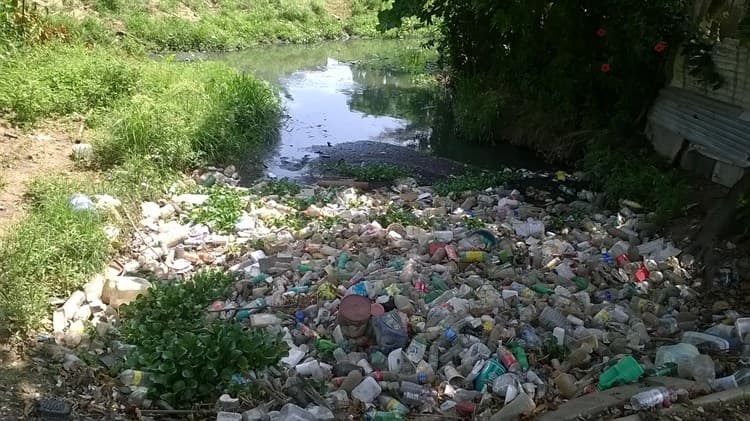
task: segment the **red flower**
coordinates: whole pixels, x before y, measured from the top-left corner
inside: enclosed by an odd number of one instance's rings
[[[603,28],[598,28],[595,33],[596,33],[597,36],[601,38],[602,37],[606,36],[607,30]]]
[[[604,73],[608,73],[611,69],[610,65],[607,63],[603,63],[600,67],[600,71]]]
[[[654,51],[658,52],[656,53],[661,53],[666,50],[667,47],[666,46],[663,42],[658,42],[654,47]]]

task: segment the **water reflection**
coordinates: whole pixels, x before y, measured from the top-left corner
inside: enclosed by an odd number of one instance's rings
[[[313,46],[279,46],[226,54],[214,57],[270,82],[279,90],[287,116],[274,149],[264,160],[268,170],[281,177],[297,177],[305,169],[307,162],[317,156],[316,152],[325,153],[326,147],[346,142],[372,140],[410,146],[442,156],[491,168],[499,167],[503,164],[522,164],[529,167],[530,160],[535,160],[529,154],[507,145],[496,148],[470,144],[457,139],[452,126],[449,107],[445,106],[436,90],[413,84],[411,75],[367,65],[369,58],[386,56],[405,46],[403,41],[358,41],[330,43]]]

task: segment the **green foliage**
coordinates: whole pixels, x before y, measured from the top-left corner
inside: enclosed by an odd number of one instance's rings
[[[268,218],[265,222],[270,226],[278,228],[285,228],[293,230],[300,230],[308,225],[313,219],[301,211],[295,211],[279,217]]]
[[[153,396],[176,406],[188,406],[197,402],[212,402],[219,393],[231,387],[231,376],[277,363],[286,351],[286,346],[279,337],[262,330],[244,331],[240,325],[208,321],[205,315],[206,308],[214,300],[225,296],[232,279],[218,271],[204,271],[181,283],[158,284],[151,289],[149,295],[140,297],[133,303],[122,308],[121,312],[122,322],[121,333],[127,342],[137,345],[137,349],[128,355],[127,366],[155,374],[149,391]]]
[[[509,181],[513,178],[512,174],[504,172],[491,172],[493,173],[475,171],[471,171],[461,175],[445,180],[439,183],[434,186],[436,192],[442,196],[447,196],[451,194],[457,194],[468,191],[477,191],[501,186]]]
[[[386,227],[393,223],[397,223],[406,226],[429,227],[430,221],[425,218],[419,218],[410,207],[390,205],[386,207],[385,211],[379,214],[373,215],[373,219],[378,221],[383,227]]]
[[[668,168],[666,164],[651,151],[624,144],[618,147],[612,147],[601,141],[590,145],[583,163],[584,169],[589,173],[593,187],[606,193],[611,206],[616,206],[619,199],[634,200],[655,211],[659,220],[663,221],[679,215],[688,198],[683,176],[676,170]]]
[[[127,100],[118,102],[101,120],[94,146],[101,166],[110,167],[133,157],[145,158],[162,167],[183,170],[207,161],[215,163],[239,156],[250,147],[263,145],[274,137],[277,129],[279,107],[278,100],[269,86],[248,75],[241,75],[226,66],[214,63],[182,64],[163,63],[150,63],[143,68],[143,76],[136,94]]]
[[[74,212],[68,204],[70,192],[87,192],[91,187],[58,180],[40,179],[31,184],[29,194],[30,204],[29,215],[12,228],[0,241],[0,297],[0,318],[7,321],[10,329],[14,331],[25,331],[39,327],[40,320],[48,315],[48,300],[50,296],[66,296],[79,287],[92,275],[102,270],[110,254],[109,242],[103,230],[105,215],[92,212]]]
[[[242,212],[243,206],[243,201],[237,190],[226,187],[214,187],[209,192],[209,198],[202,204],[193,209],[190,216],[192,222],[204,224],[208,226],[214,231],[221,233],[227,233],[232,231]]]
[[[456,117],[462,135],[481,140],[499,139],[500,130],[510,124],[542,137],[534,131],[550,130],[549,141],[566,134],[590,129],[613,128],[629,133],[643,125],[643,116],[665,81],[668,60],[683,42],[692,38],[703,39],[696,25],[690,21],[684,0],[589,0],[574,2],[552,2],[545,0],[518,2],[499,2],[491,0],[464,2],[449,0],[395,0],[392,8],[380,12],[381,28],[389,28],[400,23],[404,16],[417,16],[423,21],[437,23],[441,33],[436,40],[443,61],[452,71]],[[688,62],[712,85],[715,81],[709,55],[703,54]],[[532,116],[534,121],[516,121],[523,115]]]
[[[481,219],[469,216],[465,216],[462,220],[463,225],[467,228],[472,229],[478,229],[483,228],[487,225]]]
[[[301,189],[297,183],[285,178],[284,179],[268,180],[263,186],[260,191],[260,195],[266,196],[273,195],[283,197],[295,196],[300,193]]]
[[[167,331],[198,331],[205,326],[205,312],[209,304],[218,299],[225,297],[229,291],[233,279],[226,274],[213,270],[206,270],[197,273],[191,278],[179,283],[172,282],[155,284],[149,291],[149,295],[140,297],[132,303],[121,307],[122,322],[119,329],[120,333],[125,341],[138,346],[145,345],[150,341],[157,340],[160,335]]]
[[[0,112],[7,113],[14,122],[23,124],[36,122],[43,118],[67,115],[75,112],[84,113],[108,106],[132,93],[140,76],[140,69],[118,55],[100,49],[90,50],[80,47],[55,45],[47,48],[22,48],[0,63],[0,72],[3,76],[0,80]]]
[[[358,181],[373,182],[391,182],[398,178],[408,176],[409,172],[402,168],[391,164],[374,162],[372,163],[362,163],[359,165],[350,164],[340,161],[335,164],[330,165],[324,169],[345,177],[351,177]]]

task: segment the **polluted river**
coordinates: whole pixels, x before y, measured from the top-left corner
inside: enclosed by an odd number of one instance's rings
[[[397,159],[394,163],[416,169],[432,166],[444,167],[443,176],[455,169],[455,162],[491,169],[509,167],[540,168],[544,165],[528,151],[505,144],[493,147],[471,144],[456,138],[445,124],[435,124],[448,118],[448,112],[440,104],[438,88],[419,83],[416,76],[405,71],[372,64],[394,55],[397,51],[419,49],[420,45],[413,41],[350,41],[325,43],[311,46],[288,45],[217,55],[209,58],[221,61],[268,81],[279,90],[285,114],[278,140],[263,159],[265,172],[281,178],[304,179],[309,173],[311,161],[317,158],[361,162],[376,162],[393,160],[392,156],[407,154],[409,159]],[[254,171],[258,166],[252,159],[240,167]],[[438,159],[447,158],[453,163]]]
[[[422,87],[408,74],[368,68],[366,60],[400,47],[396,41],[272,47],[211,57],[263,78],[278,87],[286,115],[279,137],[265,156],[253,156],[237,166],[199,169],[158,201],[140,203],[141,214],[106,272],[57,305],[52,317],[51,347],[60,347],[65,371],[118,381],[118,387],[72,385],[79,415],[104,406],[143,417],[184,416],[221,421],[310,420],[513,420],[638,419],[639,411],[683,411],[680,415],[709,414],[715,402],[749,393],[750,313],[740,293],[709,300],[702,293],[699,267],[683,239],[664,237],[645,205],[623,199],[608,207],[573,174],[547,168],[528,153],[508,146],[474,147],[434,128],[441,118],[434,91]],[[425,183],[408,176],[363,189],[323,186],[308,178],[316,159],[351,162],[383,161],[418,167],[439,179],[441,165],[450,173],[468,164],[490,169],[510,167],[479,178],[461,178]],[[163,319],[128,319],[128,308],[158,309],[167,296],[186,323],[172,323],[163,338],[170,344],[104,342],[91,336],[115,328],[122,333],[161,332]],[[96,196],[81,211],[110,212],[116,204],[112,197]],[[261,169],[266,178],[242,180],[243,167]],[[724,289],[737,288],[737,276],[727,275],[715,281]],[[101,364],[75,356],[88,350],[99,357]],[[178,288],[203,291],[200,300],[189,298]],[[50,400],[50,413],[72,408]],[[223,333],[217,345],[209,342],[217,329]],[[211,290],[200,285],[210,280],[220,286]],[[247,341],[247,334],[262,342],[262,347]]]

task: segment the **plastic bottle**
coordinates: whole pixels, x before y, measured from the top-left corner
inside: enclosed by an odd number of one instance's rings
[[[664,363],[673,362],[678,365],[685,364],[700,354],[697,348],[693,344],[679,343],[680,344],[660,346],[657,350],[654,363],[657,367],[666,364]]]
[[[732,389],[750,384],[750,369],[746,368],[743,368],[731,375],[711,381],[710,383],[712,390],[716,391],[720,391]]]
[[[429,362],[430,367],[432,368],[435,373],[439,368],[439,362],[440,354],[439,347],[437,343],[433,343],[430,347]]]
[[[369,403],[373,402],[377,396],[381,393],[382,390],[377,381],[373,377],[365,377],[363,381],[353,389],[351,393],[352,397],[362,402]]]
[[[687,331],[682,336],[680,342],[695,345],[701,345],[706,344],[715,350],[722,351],[727,351],[729,348],[729,342],[725,339],[709,334],[701,332]]]
[[[524,347],[529,350],[533,350],[536,351],[541,350],[542,345],[542,341],[536,332],[534,328],[528,325],[525,325],[520,328],[519,335],[520,338],[523,342]]]
[[[511,351],[506,347],[499,344],[497,354],[498,358],[507,371],[514,372],[520,371],[520,365]]]
[[[564,315],[557,310],[547,305],[542,311],[539,316],[539,320],[542,325],[550,328],[559,327],[565,329],[569,329],[570,325]]]
[[[146,386],[150,385],[151,381],[151,373],[138,370],[127,369],[122,372],[118,375],[118,379],[126,386]]]
[[[491,255],[485,252],[481,251],[463,251],[457,254],[461,263],[474,263],[489,262],[491,259]]]
[[[282,320],[273,314],[265,313],[261,313],[257,314],[252,314],[249,318],[251,327],[256,327],[260,328],[265,327],[276,325],[281,325]]]
[[[599,390],[604,390],[608,389],[616,384],[624,384],[632,382],[638,379],[643,373],[643,369],[632,356],[627,356],[611,367],[606,370],[600,375],[598,384]]]
[[[529,365],[527,356],[524,349],[518,342],[513,342],[508,345],[519,364],[521,370],[525,371],[529,369]]]
[[[669,362],[662,365],[656,367],[652,369],[646,371],[646,376],[673,376],[677,374],[677,364],[674,362]]]
[[[641,392],[633,396],[630,400],[631,407],[635,410],[639,410],[653,408],[658,406],[667,405],[677,398],[674,390],[663,387],[659,387],[647,391]]]
[[[404,421],[403,415],[395,412],[379,411],[374,411],[366,414],[366,421]]]
[[[384,411],[391,412],[399,414],[404,415],[408,414],[409,408],[394,398],[381,394],[378,398],[379,405]]]
[[[409,345],[406,350],[406,354],[408,359],[414,363],[418,363],[419,361],[423,360],[425,353],[427,349],[427,342],[423,335],[416,335]]]

